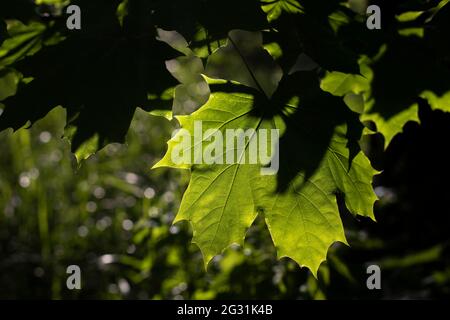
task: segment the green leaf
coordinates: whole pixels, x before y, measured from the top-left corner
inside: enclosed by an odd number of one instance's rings
[[[175,222],[182,220],[190,220],[194,227],[194,235],[193,242],[197,244],[202,251],[206,264],[217,254],[233,243],[243,244],[246,229],[251,225],[256,217],[256,212],[251,195],[252,191],[248,182],[258,174],[258,165],[243,165],[238,162],[234,164],[209,166],[201,165],[196,165],[192,172],[191,181],[183,197],[182,203]],[[176,116],[182,127],[193,134],[194,130],[194,121],[199,120],[203,121],[203,130],[218,128],[222,133],[228,128],[257,128],[260,121],[247,115],[252,111],[252,101],[249,97],[219,93],[211,95],[207,104],[190,116]],[[172,153],[177,146],[178,134],[169,143],[169,149],[165,156],[155,167],[167,166],[187,169],[192,166],[188,164],[175,164],[172,159]],[[207,147],[207,141],[201,141],[202,146]],[[244,154],[245,150],[237,155],[240,159]],[[190,155],[191,149],[185,151]]]
[[[348,74],[340,72],[328,72],[321,82],[321,89],[336,96],[344,96],[349,93],[359,94],[366,93],[370,91],[370,69],[365,69],[368,71],[363,73],[364,76],[358,75]]]
[[[359,94],[349,93],[344,96],[344,101],[349,108],[353,111],[357,113],[362,114],[364,111],[364,99],[363,95]]]
[[[194,55],[193,51],[189,48],[189,45],[185,38],[182,35],[175,31],[168,31],[158,28],[157,31],[158,36],[158,40],[162,41],[166,43],[176,50],[182,53],[187,56],[189,56]]]
[[[10,26],[9,31],[9,36],[0,48],[0,68],[8,66],[25,57],[30,56],[40,50],[46,38],[44,35],[46,28],[43,24],[35,22],[25,25],[18,21],[14,21]]]
[[[303,9],[297,0],[262,0],[262,8],[267,15],[268,21],[271,22],[279,18],[283,11],[291,14],[302,13]]]
[[[82,143],[78,149],[76,150],[75,155],[78,164],[81,165],[81,162],[87,159],[99,149],[99,142],[98,135],[94,135],[88,140]]]
[[[441,110],[446,112],[450,112],[450,91],[447,92],[441,96],[438,96],[434,93],[430,91],[424,91],[421,96],[422,98],[427,100],[433,110]]]
[[[395,136],[403,131],[405,124],[411,121],[415,122],[419,122],[418,109],[418,104],[416,103],[409,107],[402,110],[397,113],[391,117],[387,119],[380,113],[374,113],[370,112],[363,115],[361,119],[364,121],[373,121],[376,126],[376,131],[380,133],[384,136],[384,148],[386,149],[389,145],[392,140]]]
[[[398,36],[386,46],[386,48],[374,62],[371,66],[373,73],[373,80],[371,84],[371,97],[372,103],[363,119],[375,121],[378,130],[385,136],[385,147],[389,144],[394,136],[402,131],[404,125],[409,121],[418,121],[418,98],[430,91],[437,96],[444,96],[449,89],[448,80],[450,76],[450,69],[445,65],[443,60],[438,58],[434,50],[424,45],[421,38],[414,36],[403,37]]]
[[[166,65],[171,74],[182,83],[175,88],[174,96],[173,113],[176,115],[189,114],[196,110],[207,102],[210,92],[208,85],[202,75],[204,72],[204,68],[200,58],[193,56],[181,57],[166,62]]]
[[[190,114],[191,113],[207,102],[210,92],[208,85],[203,76],[205,72],[202,60],[194,54],[194,52],[190,49],[186,40],[181,35],[176,32],[170,32],[158,30],[158,35],[162,40],[170,45],[177,50],[185,54],[185,56],[166,61],[166,68],[181,84],[174,89],[174,99],[172,109],[174,115]]]
[[[410,121],[419,122],[418,107],[417,98],[420,97],[427,100],[433,110],[439,109],[445,111],[450,111],[450,91],[439,96],[431,91],[427,90],[420,93],[421,89],[417,89],[416,94],[408,92],[414,85],[402,90],[406,92],[399,91],[400,98],[396,96],[396,87],[392,80],[388,80],[388,77],[398,77],[389,73],[383,75],[393,88],[387,88],[382,91],[393,96],[388,100],[379,94],[373,95],[371,86],[374,76],[374,72],[368,64],[369,59],[363,59],[359,62],[362,75],[356,75],[337,72],[329,72],[321,81],[321,88],[325,91],[337,96],[343,96],[344,100],[351,110],[360,113],[364,112],[361,117],[361,121],[372,121],[376,126],[376,131],[380,133],[384,136],[384,146],[386,148],[397,134],[401,133],[405,124]],[[419,77],[415,72],[409,75],[410,78]],[[418,80],[414,82],[415,87],[423,81]],[[380,104],[379,100],[391,107],[389,108]],[[420,86],[417,88],[426,88],[426,86]],[[405,81],[398,78],[398,82]]]
[[[373,111],[374,100],[370,98],[371,88],[370,83],[373,76],[371,71],[366,64],[360,67],[366,71],[362,73],[367,77],[356,75],[348,74],[337,72],[328,73],[321,83],[321,88],[325,91],[337,96],[343,96],[345,104],[353,111],[362,114],[361,121],[372,121],[376,126],[376,131],[380,133],[384,136],[384,146],[387,147],[394,137],[402,131],[405,124],[410,121],[414,121],[419,122],[418,111],[418,107],[417,103],[401,110],[389,118],[385,118],[382,114]]]
[[[415,103],[407,108],[405,108],[393,116],[386,120],[380,113],[371,113],[363,115],[362,120],[368,120],[373,121],[376,125],[378,132],[382,133],[385,139],[385,149],[395,136],[403,131],[403,127],[407,122],[411,121],[419,123],[420,122],[419,115],[419,103]],[[420,95],[421,98],[426,99],[433,110],[440,110],[450,112],[450,91],[440,97],[436,96],[432,91],[426,91]]]
[[[0,101],[4,100],[6,98],[15,94],[19,80],[19,77],[15,71],[11,69],[0,69]]]
[[[263,40],[261,32],[251,32],[239,30],[234,30],[229,33],[226,46],[221,47],[210,56],[206,68],[206,75],[211,78],[235,81],[258,90],[265,94],[267,97],[271,97],[277,88],[278,84],[282,77],[282,71],[267,51],[263,47]]]
[[[249,158],[249,145],[256,135],[249,140],[244,149],[238,149],[238,161],[231,164],[201,164],[177,163],[172,156],[182,149],[192,163],[201,155],[193,143],[184,144],[186,131],[180,131],[168,142],[169,148],[163,159],[156,164],[155,168],[165,166],[192,170],[191,180],[175,221],[190,220],[194,230],[193,241],[202,251],[206,265],[216,255],[233,243],[243,244],[246,232],[259,213],[264,215],[280,258],[286,256],[307,267],[315,274],[326,255],[329,246],[336,241],[346,242],[335,195],[338,191],[344,195],[346,206],[352,213],[373,217],[373,204],[376,198],[371,186],[372,176],[377,173],[371,166],[369,161],[360,151],[353,157],[348,147],[351,137],[349,125],[344,123],[331,128],[330,137],[324,133],[323,126],[314,126],[327,116],[324,126],[335,123],[336,117],[333,110],[337,105],[321,104],[319,108],[301,107],[286,105],[283,113],[272,118],[253,115],[261,102],[253,96],[236,93],[214,92],[205,106],[189,116],[178,116],[181,126],[194,137],[196,121],[202,121],[203,140],[196,145],[204,150],[211,144],[212,136],[219,132],[224,136],[227,129],[279,129],[283,136],[280,142],[280,154],[287,156],[285,142],[292,143],[288,137],[295,134],[295,140],[303,153],[303,162],[314,161],[310,154],[323,147],[324,153],[316,170],[310,172],[303,170],[297,173],[284,192],[278,191],[280,175],[261,175],[262,164],[250,164],[244,160]],[[338,111],[345,113],[346,107],[342,106]],[[297,159],[284,159],[291,162]],[[219,157],[225,153],[217,152]],[[331,97],[332,101],[341,101]],[[291,121],[297,124],[293,128]],[[331,101],[327,95],[326,101]]]

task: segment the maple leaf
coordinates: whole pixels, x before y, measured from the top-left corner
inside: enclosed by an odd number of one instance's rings
[[[264,87],[259,83],[267,79],[253,71],[272,65],[272,77],[280,69],[264,59],[249,60],[256,55],[236,54],[243,44],[249,52],[259,52],[259,57],[264,51],[248,39],[241,42],[234,42],[219,50],[209,58],[215,62],[219,57],[224,61],[230,61],[227,68],[215,69],[207,74],[248,85],[249,90],[233,85],[217,86],[211,85],[212,94],[206,104],[190,115],[177,117],[182,129],[169,141],[167,155],[153,167],[171,167],[191,170],[191,181],[185,193],[175,222],[189,220],[193,227],[193,242],[198,245],[203,254],[206,265],[215,256],[234,243],[243,244],[246,232],[259,214],[264,216],[279,256],[290,257],[316,274],[321,262],[325,260],[328,248],[336,241],[346,242],[335,195],[342,194],[349,212],[373,218],[373,204],[377,198],[371,186],[372,178],[377,172],[372,168],[368,159],[358,148],[357,143],[362,133],[362,126],[359,122],[358,115],[347,108],[342,100],[315,87],[301,89],[302,83],[310,83],[310,77],[316,77],[313,72],[295,74],[283,79],[279,84]],[[269,164],[263,161],[251,163],[252,145],[256,145],[259,138],[258,133],[262,129],[279,131],[281,138],[279,142],[280,167],[277,175],[261,175],[262,170]],[[244,146],[215,150],[217,141],[221,147],[230,142],[222,140],[228,131],[238,129],[249,133]],[[201,161],[205,151],[210,155],[213,148],[215,160],[209,163]],[[301,87],[291,91],[284,92],[283,87],[296,82]],[[233,155],[234,162],[225,161],[230,151]],[[247,73],[237,72],[238,67],[247,68]],[[177,156],[182,153],[185,161],[179,162]],[[269,145],[277,145],[271,135]],[[229,53],[234,59],[224,59]]]

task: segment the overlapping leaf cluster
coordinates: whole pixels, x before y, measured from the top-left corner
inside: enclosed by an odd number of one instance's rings
[[[263,216],[280,257],[289,257],[316,273],[330,246],[337,241],[347,243],[338,206],[339,197],[352,214],[374,218],[373,207],[376,197],[372,187],[373,176],[377,174],[359,144],[363,134],[377,132],[384,136],[386,146],[408,121],[418,121],[418,104],[428,103],[433,109],[450,110],[450,51],[448,46],[450,5],[447,0],[384,1],[296,0],[257,1],[181,0],[168,1],[156,0],[72,0],[82,8],[82,30],[69,31],[65,27],[64,6],[70,2],[55,1],[45,7],[35,6],[24,0],[30,10],[18,11],[13,0],[0,6],[0,97],[4,110],[0,117],[0,131],[10,127],[17,129],[41,118],[59,104],[67,110],[67,134],[74,150],[81,158],[110,142],[122,142],[137,106],[149,111],[171,110],[183,128],[194,133],[194,121],[202,121],[204,131],[212,129],[222,133],[229,129],[279,129],[280,166],[277,175],[261,175],[261,165],[244,163],[180,165],[172,162],[171,155],[179,140],[177,135],[170,141],[167,155],[156,165],[190,169],[191,179],[176,220],[190,220],[194,231],[194,240],[204,255],[205,263],[233,243],[242,244],[247,230],[259,214]],[[370,4],[380,5],[382,12],[382,30],[367,30],[365,8]],[[238,153],[238,159],[244,159],[248,152],[248,145]],[[205,149],[211,142],[211,136],[200,142]]]

